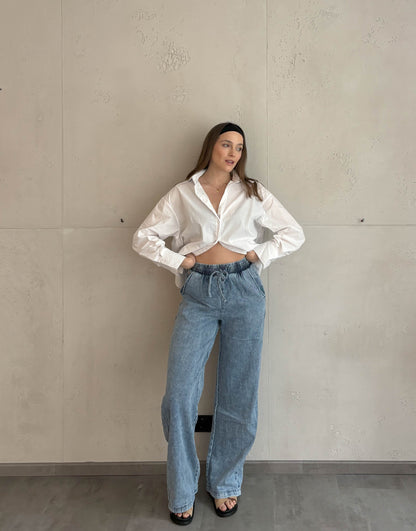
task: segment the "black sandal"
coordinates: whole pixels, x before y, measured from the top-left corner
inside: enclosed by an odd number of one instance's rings
[[[195,513],[195,499],[193,505],[193,511],[191,516],[185,517],[182,516],[180,517],[175,514],[176,513],[170,512],[170,517],[171,519],[175,524],[184,526],[185,525],[189,525],[192,521],[193,517]],[[182,511],[185,512],[187,511]]]
[[[215,498],[209,493],[208,493],[210,496],[213,502],[215,511],[217,515],[221,517],[225,517],[233,515],[237,511],[238,507],[238,501],[236,501],[236,504],[230,509],[227,507],[226,511],[222,511],[219,507],[217,509],[215,502]],[[232,497],[234,496],[230,496],[230,498]]]

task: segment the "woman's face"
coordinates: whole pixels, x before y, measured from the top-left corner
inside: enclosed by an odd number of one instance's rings
[[[230,172],[234,169],[241,157],[243,149],[243,138],[241,134],[235,131],[231,131],[223,133],[219,136],[213,148],[210,164],[211,165],[220,170]]]

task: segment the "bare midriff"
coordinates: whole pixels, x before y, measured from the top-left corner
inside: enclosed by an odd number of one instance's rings
[[[221,243],[217,243],[207,251],[196,256],[196,261],[200,263],[207,264],[216,264],[231,263],[240,260],[244,258],[245,254],[237,253],[227,249],[220,244]]]

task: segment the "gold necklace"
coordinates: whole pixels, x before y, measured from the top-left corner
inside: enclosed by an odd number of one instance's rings
[[[211,186],[216,189],[217,192],[220,192],[221,187],[227,186],[228,184],[231,180],[231,177],[230,180],[226,183],[225,183],[219,187],[218,187],[215,185],[208,183],[204,183],[203,181],[203,184],[209,184],[207,185]]]

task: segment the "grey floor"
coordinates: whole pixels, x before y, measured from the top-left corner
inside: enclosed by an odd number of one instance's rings
[[[194,521],[186,529],[209,531],[225,529],[229,531],[261,531],[265,530],[282,531],[362,531],[400,531],[416,530],[416,475],[346,475],[244,474],[243,495],[239,498],[239,511],[232,517],[221,519],[214,512],[212,503],[204,489],[204,477],[201,472],[199,491],[197,495]],[[0,531],[14,530],[127,531],[139,530],[148,531],[159,531],[181,529],[169,520],[164,476],[128,476],[62,477],[51,476],[47,477],[0,477]]]

